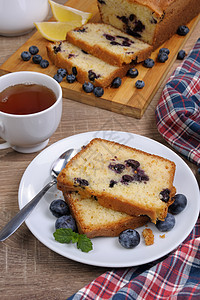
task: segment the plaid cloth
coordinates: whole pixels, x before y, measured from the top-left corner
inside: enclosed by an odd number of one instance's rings
[[[162,93],[161,98],[156,109],[156,119],[158,130],[161,134],[172,146],[189,160],[200,166],[200,40],[199,38],[194,47],[183,62],[174,72],[167,82]]]
[[[152,300],[165,299],[176,300],[174,299],[183,300],[189,299],[200,300],[200,217],[199,217],[198,221],[190,234],[184,242],[175,250],[166,257],[148,264],[137,267],[117,269],[104,273],[68,299],[73,300],[81,300],[85,299],[92,300],[108,299],[117,300],[145,300],[143,299]]]

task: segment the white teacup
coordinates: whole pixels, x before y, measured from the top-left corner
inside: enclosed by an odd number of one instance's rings
[[[14,36],[24,34],[28,32],[34,28],[34,22],[40,22],[44,20],[47,16],[49,11],[49,5],[48,0],[0,0],[0,35]]]
[[[62,113],[62,90],[58,82],[51,77],[47,75],[41,73],[35,72],[24,71],[20,72],[16,72],[5,75],[0,77],[0,92],[12,85],[31,83],[37,84],[45,86],[53,91],[56,96],[56,101],[53,105],[46,109],[37,113],[30,114],[24,115],[19,115],[11,114],[0,111],[0,137],[4,139],[7,143],[0,144],[0,149],[4,149],[10,147],[19,152],[26,153],[30,153],[38,151],[44,148],[48,143],[49,139],[56,130],[60,122],[61,117]]]

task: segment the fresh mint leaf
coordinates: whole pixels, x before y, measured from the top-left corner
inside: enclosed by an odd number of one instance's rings
[[[71,228],[65,229],[67,228],[58,228],[53,234],[55,240],[61,243],[65,243],[69,244],[70,242],[75,243],[77,243],[77,248],[84,252],[88,252],[93,249],[92,243],[90,239],[84,234],[80,234],[73,231],[72,230]]]
[[[93,248],[91,240],[85,235],[84,234],[80,234],[79,237],[77,244],[77,248],[80,249],[81,249],[82,252],[88,252],[92,250]]]

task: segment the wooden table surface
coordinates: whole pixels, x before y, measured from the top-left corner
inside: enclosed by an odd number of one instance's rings
[[[65,299],[70,296],[85,285],[98,276],[109,269],[82,264],[63,257],[47,248],[33,236],[24,223],[10,238],[0,244],[0,263],[1,267],[0,276],[0,299]],[[166,79],[157,92],[141,120],[136,119],[80,103],[67,99],[63,99],[63,113],[61,122],[57,130],[51,138],[48,145],[50,145],[59,140],[72,135],[84,132],[100,130],[115,130],[131,132],[146,136],[170,147],[163,139],[157,130],[155,120],[155,109],[157,104]],[[7,149],[0,152],[0,180],[1,184],[0,193],[0,229],[18,212],[18,189],[21,178],[25,170],[29,164],[39,153],[27,154],[18,153],[11,149]],[[30,33],[19,37],[6,37],[0,36],[0,64],[4,63],[8,57],[12,54],[32,35],[34,31]],[[200,23],[199,23],[188,40],[184,48],[187,52],[192,48],[199,36]],[[197,179],[200,183],[199,175],[197,175],[197,167],[184,159],[194,173]],[[177,59],[166,78],[167,79],[174,69],[180,63]],[[67,1],[60,0],[59,3],[63,3]],[[4,142],[1,138],[0,142]]]

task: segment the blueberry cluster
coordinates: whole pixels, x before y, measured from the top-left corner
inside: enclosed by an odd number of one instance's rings
[[[39,50],[38,47],[33,45],[29,47],[29,51],[24,51],[21,53],[21,57],[23,61],[29,61],[31,58],[32,56],[32,62],[36,64],[39,64],[42,68],[46,68],[50,65],[49,64],[48,60],[42,58],[42,56],[38,54]]]
[[[168,56],[170,52],[168,48],[162,48],[158,50],[160,51],[159,52],[157,58],[158,62],[164,63],[165,62],[168,60]]]
[[[76,67],[72,67],[72,73],[70,74],[68,74],[66,69],[62,68],[60,68],[58,69],[56,74],[52,77],[59,83],[62,82],[63,78],[66,77],[66,81],[69,83],[74,83],[76,80],[77,71]]]
[[[76,223],[73,217],[71,216],[69,208],[65,201],[64,201],[61,199],[57,199],[52,201],[49,208],[51,212],[57,219],[55,223],[55,227],[56,229],[63,228],[70,228],[73,230],[71,231],[77,232],[77,228]]]

